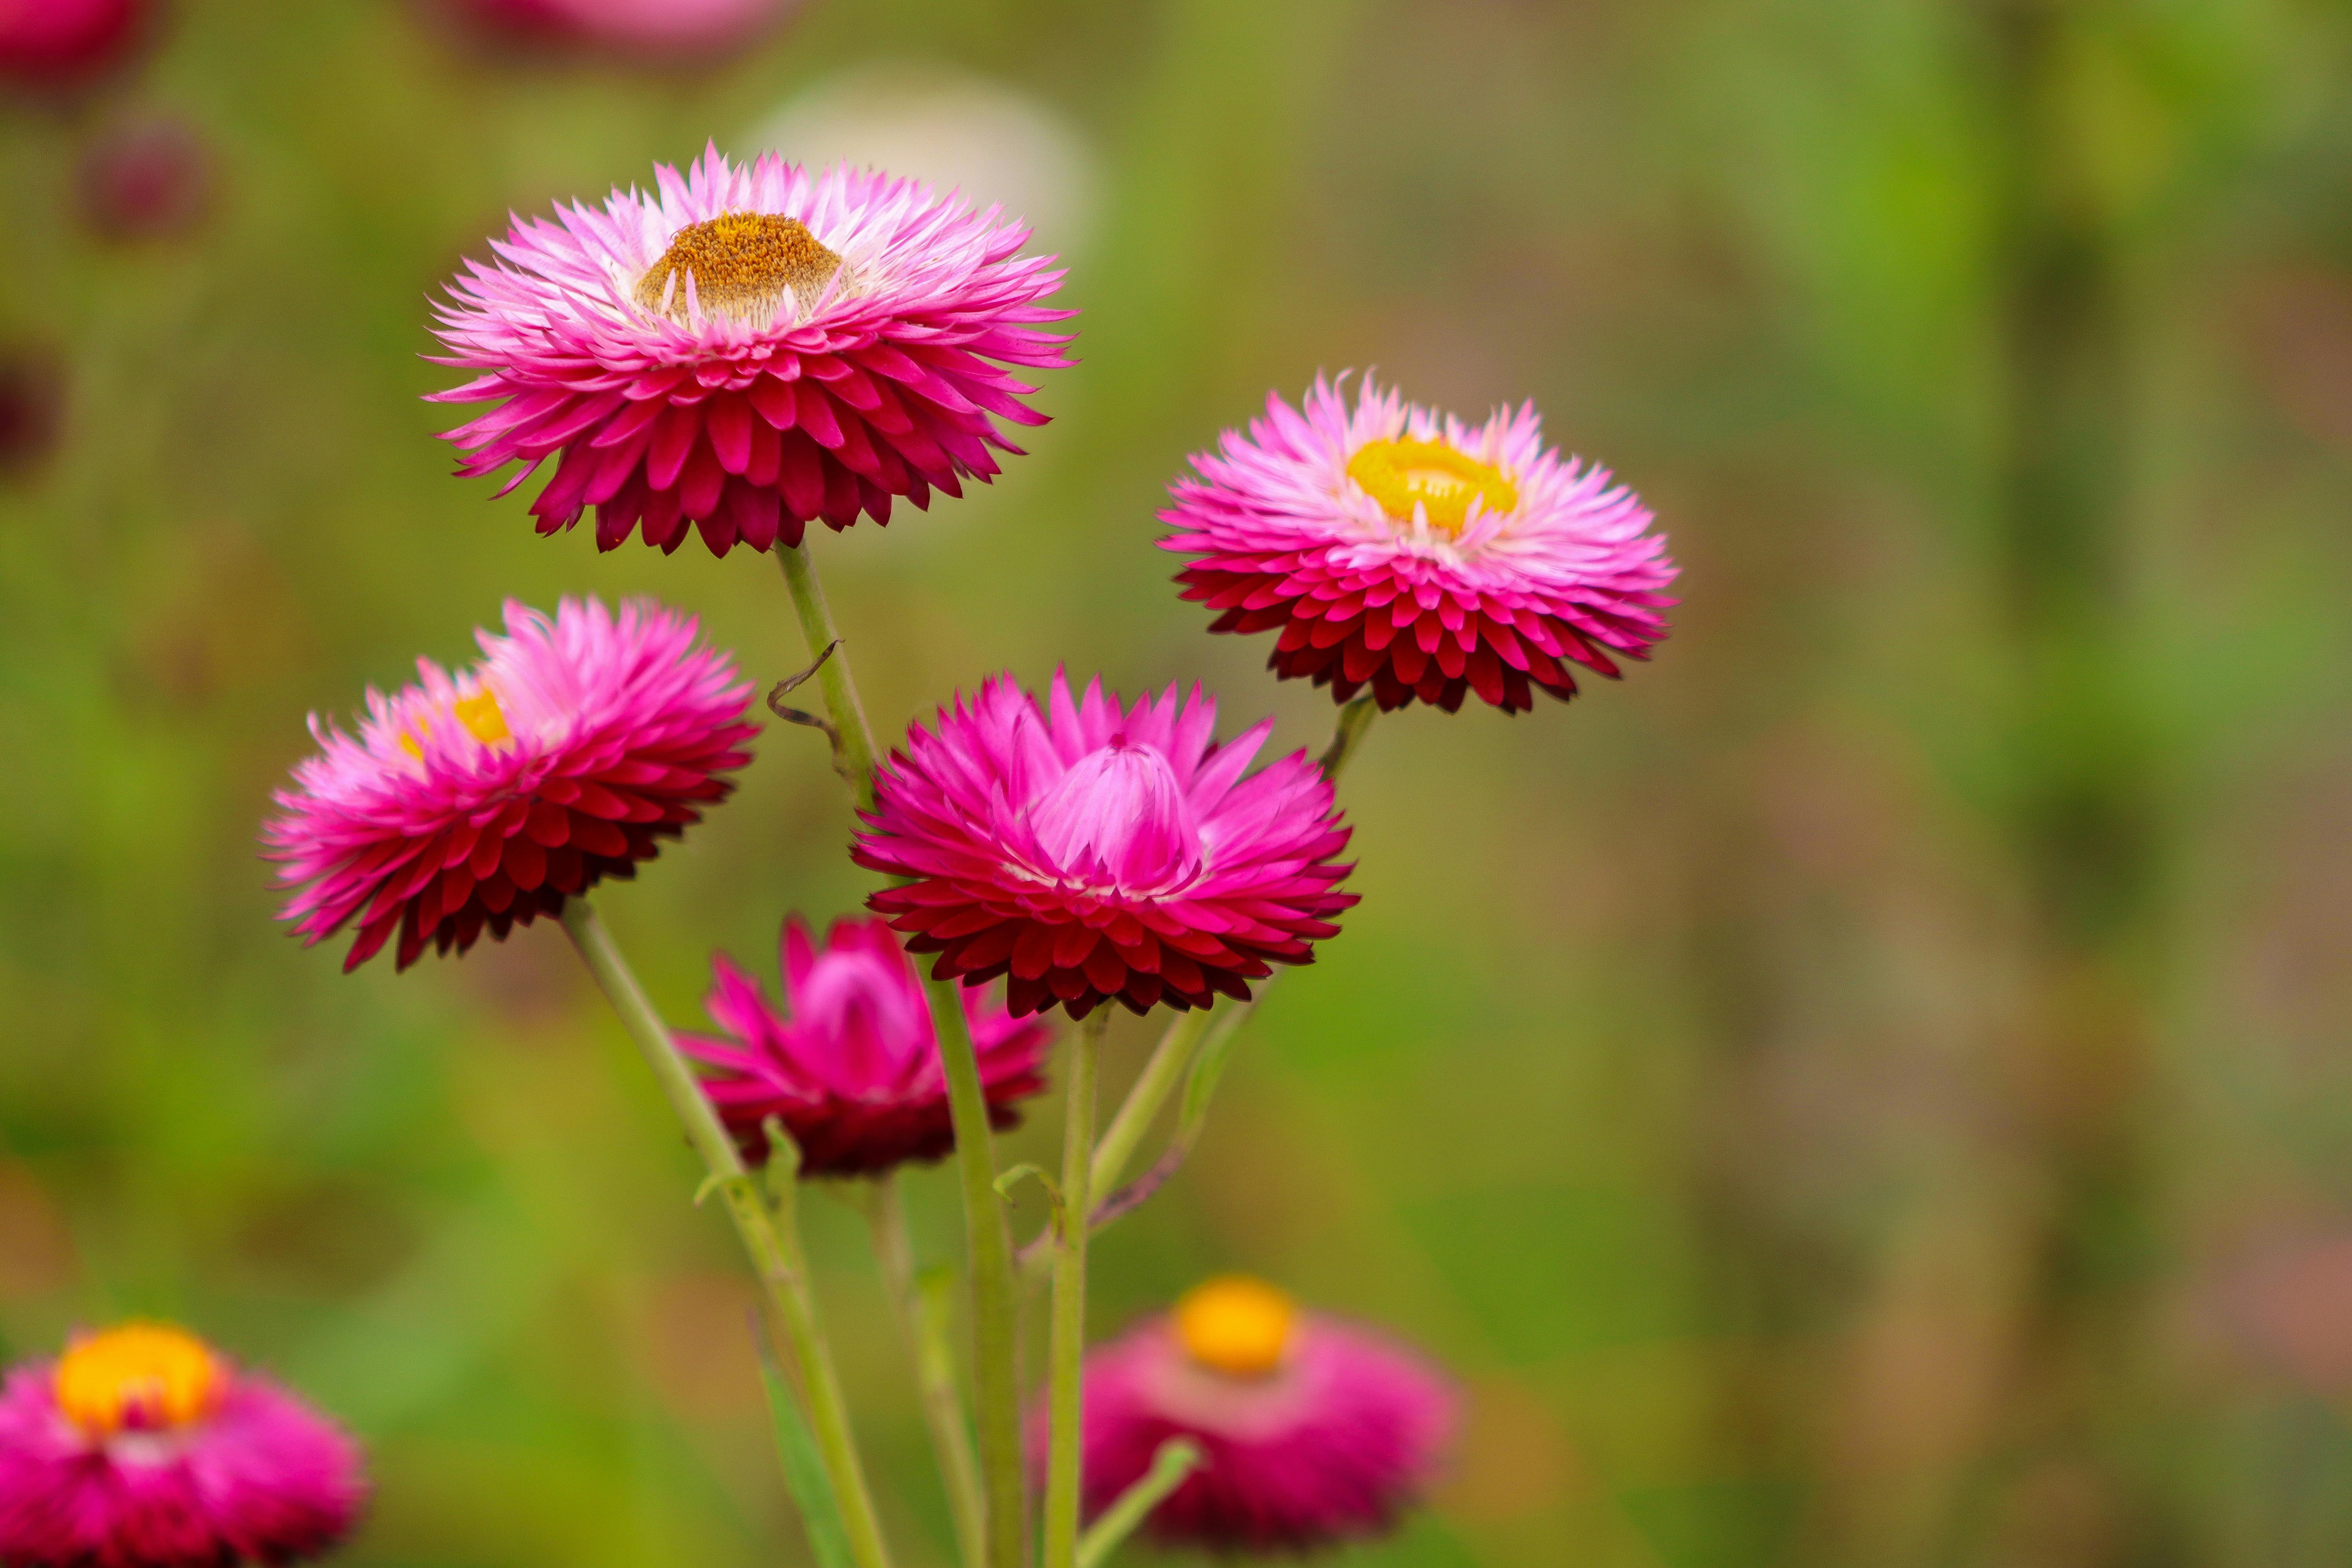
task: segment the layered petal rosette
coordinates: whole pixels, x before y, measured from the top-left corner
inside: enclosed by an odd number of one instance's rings
[[[646,600],[625,603],[617,616],[594,600],[564,600],[552,619],[511,600],[505,606],[505,636],[478,632],[484,659],[454,676],[420,658],[418,681],[387,698],[371,689],[356,737],[311,716],[320,752],[298,764],[262,837],[282,882],[298,888],[281,912],[310,943],[358,923],[344,969],[356,968],[398,931],[397,967],[407,968],[429,943],[444,953],[468,949],[486,928],[498,939],[607,878],[626,878],[733,787],[722,775],[749,761],[742,744],[758,731],[742,718],[751,692],[725,654],[698,644],[695,620]]]
[[[932,973],[976,985],[1007,975],[1009,1011],[1018,1017],[1060,1004],[1076,1018],[1111,998],[1140,1014],[1160,1001],[1180,1009],[1209,1005],[1215,992],[1244,1000],[1272,963],[1310,963],[1314,942],[1337,933],[1331,919],[1357,900],[1336,888],[1350,868],[1334,862],[1348,842],[1328,780],[1301,752],[1244,776],[1270,729],[1264,721],[1226,745],[1213,742],[1214,705],[1197,688],[1181,702],[1175,688],[1127,708],[1093,680],[1076,701],[1058,671],[1042,706],[1005,676],[984,683],[976,698],[940,711],[935,731],[917,724],[877,779],[880,801],[853,854],[860,865],[908,879],[868,899],[919,953],[939,953]]]
[[[1286,1295],[1256,1280],[1227,1277],[1198,1286],[1168,1314],[1151,1319],[1087,1355],[1083,1373],[1081,1505],[1089,1518],[1107,1509],[1147,1472],[1162,1443],[1188,1437],[1202,1447],[1205,1459],[1149,1517],[1147,1529],[1161,1544],[1241,1552],[1300,1552],[1382,1533],[1431,1479],[1457,1424],[1458,1398],[1449,1382],[1415,1355],[1371,1331],[1297,1310]],[[1046,1411],[1040,1405],[1029,1421],[1032,1464],[1042,1468],[1047,1442]]]
[[[1570,664],[1616,678],[1620,658],[1643,658],[1668,630],[1660,612],[1675,602],[1663,594],[1677,574],[1646,508],[1605,470],[1562,459],[1544,443],[1533,405],[1498,413],[1478,427],[1410,404],[1365,378],[1352,408],[1336,385],[1319,379],[1299,410],[1271,395],[1265,416],[1192,459],[1194,473],[1173,484],[1164,548],[1195,557],[1178,575],[1185,596],[1219,612],[1213,632],[1277,632],[1269,664],[1280,676],[1327,684],[1343,703],[1368,687],[1384,710],[1418,700],[1454,711],[1468,693],[1507,712],[1531,709],[1537,689],[1565,700],[1578,691]]]
[[[280,1563],[324,1552],[345,1535],[367,1495],[359,1449],[351,1438],[272,1381],[233,1365],[191,1334],[165,1325],[135,1322],[77,1339],[58,1360],[21,1364],[0,1382],[0,1560],[14,1568],[218,1568],[239,1563]]]
[[[778,1117],[799,1148],[803,1176],[878,1175],[908,1161],[936,1161],[954,1148],[954,1132],[929,1001],[914,967],[884,921],[838,921],[820,951],[797,916],[783,930],[782,964],[786,1011],[776,1009],[756,984],[722,954],[714,958],[715,983],[705,1009],[729,1038],[680,1035],[677,1043],[687,1055],[719,1070],[704,1078],[703,1089],[747,1158],[756,1165],[770,1156],[763,1123]],[[960,992],[992,1124],[1001,1131],[1019,1125],[1018,1102],[1042,1089],[1051,1033],[1041,1021],[1016,1021],[981,990]]]
[[[659,167],[655,195],[614,192],[600,213],[579,205],[513,228],[490,264],[469,262],[436,314],[446,363],[484,373],[439,398],[498,405],[448,436],[463,452],[460,473],[479,476],[520,459],[510,490],[553,458],[556,469],[531,506],[542,533],[570,527],[593,505],[599,549],[613,549],[638,529],[646,543],[674,551],[693,522],[712,552],[798,544],[812,517],[844,530],[862,514],[887,524],[895,497],[926,508],[932,489],[961,496],[961,479],[995,475],[995,452],[1016,453],[991,416],[1033,426],[1045,419],[1022,400],[1034,390],[1005,369],[1062,366],[1065,338],[1040,329],[1070,314],[1039,304],[1062,278],[1046,258],[1019,255],[1028,230],[912,182],[839,166],[815,174],[768,154],[739,169],[712,149],[685,174]]]

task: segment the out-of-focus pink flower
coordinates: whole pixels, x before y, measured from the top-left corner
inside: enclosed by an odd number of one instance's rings
[[[1329,919],[1358,901],[1335,889],[1351,868],[1333,862],[1349,841],[1328,778],[1300,752],[1243,777],[1271,727],[1265,721],[1227,745],[1213,742],[1215,707],[1197,688],[1181,703],[1174,686],[1126,710],[1094,679],[1076,703],[1059,671],[1043,707],[1006,676],[985,681],[976,698],[940,711],[935,733],[918,724],[877,777],[879,802],[853,853],[859,864],[911,880],[874,893],[867,904],[909,937],[909,952],[940,953],[932,973],[976,985],[1007,974],[1010,1011],[1017,1017],[1060,1004],[1076,1018],[1113,997],[1140,1015],[1160,1001],[1180,1009],[1210,1005],[1213,991],[1245,1000],[1248,980],[1269,974],[1271,963],[1310,963],[1313,942],[1338,933]]]
[[[589,48],[624,58],[707,58],[742,48],[757,41],[797,9],[798,0],[444,0],[444,6],[462,23],[513,42]]]
[[[79,201],[85,220],[93,230],[109,238],[137,241],[173,237],[193,228],[207,212],[214,189],[215,163],[206,143],[194,126],[176,117],[151,116],[119,123],[101,132],[84,151],[79,168]]]
[[[741,717],[751,692],[725,654],[698,645],[695,619],[644,600],[625,603],[616,616],[595,600],[563,600],[553,620],[512,600],[505,607],[506,636],[477,633],[486,658],[456,677],[420,658],[420,680],[388,698],[371,689],[357,738],[311,716],[311,730],[322,751],[299,763],[262,837],[285,884],[299,888],[281,912],[310,943],[358,921],[345,970],[366,961],[398,930],[397,966],[405,969],[430,942],[442,952],[467,950],[486,927],[498,939],[607,878],[626,878],[733,787],[720,776],[749,761],[741,746],[757,730]]]
[[[706,1011],[731,1038],[681,1035],[685,1053],[722,1071],[704,1079],[704,1089],[750,1161],[762,1163],[770,1152],[761,1123],[778,1117],[799,1146],[803,1176],[879,1174],[905,1162],[938,1160],[953,1148],[954,1135],[929,1002],[915,970],[884,921],[837,921],[820,952],[796,916],[785,927],[781,957],[787,1013],[772,1007],[757,984],[722,954],[714,958],[715,985],[705,1000]],[[1017,1102],[1039,1091],[1051,1034],[1041,1022],[1017,1022],[977,990],[960,993],[993,1125],[1001,1131],[1018,1125]]]
[[[164,1325],[135,1322],[75,1340],[58,1360],[19,1365],[0,1384],[0,1559],[15,1568],[215,1568],[237,1563],[279,1563],[323,1552],[345,1535],[366,1495],[359,1449],[351,1438],[269,1380],[232,1365],[191,1334]]]
[[[769,155],[739,169],[712,150],[685,175],[661,166],[656,195],[614,192],[601,213],[578,205],[512,229],[492,265],[470,262],[436,313],[448,364],[485,373],[437,399],[499,405],[448,436],[464,453],[459,472],[478,477],[520,459],[511,491],[552,457],[558,467],[530,507],[543,533],[569,528],[593,505],[599,549],[613,549],[638,529],[647,543],[674,551],[693,522],[712,552],[798,544],[812,517],[844,530],[862,514],[887,524],[895,497],[926,508],[933,488],[959,496],[961,478],[989,479],[999,470],[990,448],[1015,453],[991,418],[1044,423],[1021,398],[1034,390],[1000,367],[1063,365],[1062,338],[1038,327],[1068,315],[1037,303],[1061,279],[1046,258],[1019,255],[1027,230],[909,182],[841,166],[815,174]]]
[[[1197,1286],[1169,1315],[1151,1319],[1087,1356],[1082,1421],[1082,1506],[1089,1518],[1106,1509],[1146,1473],[1162,1443],[1189,1437],[1203,1449],[1205,1459],[1150,1515],[1147,1529],[1161,1543],[1231,1552],[1304,1551],[1383,1532],[1429,1481],[1457,1426],[1458,1395],[1446,1380],[1412,1353],[1368,1330],[1296,1310],[1286,1296],[1255,1279],[1227,1277]],[[1042,1470],[1049,1432],[1042,1403],[1030,1415],[1031,1463]]]
[[[20,344],[0,348],[0,478],[21,478],[39,468],[55,447],[61,425],[66,389],[64,371],[58,354],[45,346]]]
[[[1196,558],[1178,574],[1186,597],[1221,612],[1213,632],[1278,632],[1269,666],[1284,678],[1307,677],[1345,702],[1368,685],[1384,710],[1418,700],[1456,711],[1468,692],[1508,712],[1531,708],[1535,688],[1565,700],[1578,690],[1565,660],[1615,678],[1618,655],[1640,659],[1666,634],[1664,591],[1677,574],[1646,508],[1605,471],[1562,460],[1544,444],[1532,404],[1473,426],[1407,403],[1365,378],[1352,410],[1335,385],[1318,379],[1301,410],[1269,396],[1266,415],[1192,459],[1196,474],[1175,482],[1163,547]]]
[[[81,86],[124,62],[136,49],[151,25],[153,7],[149,0],[0,0],[0,77],[24,87],[53,90]]]

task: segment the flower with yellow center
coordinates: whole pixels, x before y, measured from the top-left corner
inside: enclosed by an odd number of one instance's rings
[[[769,213],[730,212],[678,229],[663,256],[637,281],[634,299],[646,311],[690,328],[686,284],[688,274],[694,279],[697,301],[705,317],[722,316],[761,328],[771,323],[788,287],[803,305],[814,300],[841,267],[842,258],[818,241],[809,228],[796,218]]]
[[[76,1340],[60,1358],[55,1370],[55,1394],[58,1405],[86,1434],[101,1438],[129,1427],[148,1428],[184,1426],[209,1415],[227,1382],[226,1371],[202,1341],[178,1328],[156,1322],[134,1321]]]
[[[1281,1366],[1291,1340],[1297,1311],[1288,1295],[1259,1280],[1240,1275],[1214,1278],[1194,1288],[1178,1301],[1172,1312],[1178,1339],[1195,1363],[1231,1376],[1249,1378],[1267,1376]]]
[[[471,697],[459,699],[451,705],[450,714],[483,744],[491,745],[511,739],[511,734],[494,692],[486,687]],[[422,741],[411,731],[399,736],[399,745],[418,762],[425,760]]]
[[[1509,512],[1518,506],[1517,489],[1503,468],[1471,457],[1442,442],[1408,439],[1370,441],[1355,453],[1347,468],[1348,476],[1397,521],[1412,521],[1418,505],[1433,528],[1457,535],[1466,523],[1472,500],[1482,500],[1489,512]]]

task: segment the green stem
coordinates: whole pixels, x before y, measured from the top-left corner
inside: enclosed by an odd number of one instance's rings
[[[785,1333],[798,1381],[807,1399],[810,1422],[859,1568],[889,1568],[890,1562],[848,1422],[846,1407],[821,1325],[793,1226],[780,1226],[687,1062],[588,900],[574,895],[564,901],[561,922],[653,1070],[725,1205]]]
[[[944,1319],[917,1275],[899,1190],[894,1175],[886,1175],[871,1184],[867,1211],[877,1258],[898,1313],[950,1506],[961,1563],[967,1568],[982,1568],[986,1552],[985,1508],[972,1441],[959,1396]]]
[[[1008,1221],[994,1185],[996,1174],[989,1115],[957,982],[931,980],[926,982],[948,1089],[970,1249],[974,1344],[972,1360],[980,1467],[986,1500],[987,1568],[1023,1568],[1026,1558],[1024,1480],[1017,1365],[1018,1310]],[[777,553],[813,658],[833,650],[817,669],[818,679],[835,731],[839,762],[860,811],[875,807],[876,748],[843,647],[805,543]]]
[[[1017,1366],[1018,1311],[1009,1223],[999,1194],[989,1114],[958,981],[929,979],[926,984],[948,1088],[969,1243],[974,1342],[972,1365],[981,1470],[986,1497],[987,1568],[1022,1568],[1026,1560],[1024,1475]]]
[[[1117,1183],[1153,1121],[1180,1079],[1211,1020],[1210,1009],[1197,1007],[1178,1016],[1168,1029],[1097,1144],[1091,1167],[1090,1186],[1095,1193],[1108,1193]]]
[[[1054,1280],[1049,1358],[1049,1403],[1051,1424],[1044,1523],[1043,1568],[1075,1568],[1080,1505],[1081,1403],[1086,1312],[1086,1275],[1091,1209],[1090,1178],[1094,1156],[1097,1088],[1101,1044],[1110,1007],[1105,1001],[1072,1034],[1062,1185],[1064,1218],[1059,1229]]]
[[[1076,1568],[1097,1568],[1201,1463],[1205,1456],[1200,1446],[1189,1438],[1176,1437],[1163,1442],[1155,1454],[1150,1469],[1113,1503],[1082,1538],[1076,1552]]]
[[[857,693],[844,639],[837,631],[806,542],[776,551],[812,659],[824,658],[815,675],[836,731],[837,757],[859,811],[872,811],[876,805],[875,775],[877,754],[871,731]]]

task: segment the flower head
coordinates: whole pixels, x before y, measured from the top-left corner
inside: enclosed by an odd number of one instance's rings
[[[79,88],[118,67],[135,52],[152,24],[153,0],[7,0],[0,5],[0,77],[24,87],[52,90]]]
[[[1313,942],[1338,932],[1330,919],[1357,900],[1335,888],[1350,868],[1333,863],[1349,841],[1328,780],[1302,752],[1243,776],[1270,728],[1264,721],[1226,745],[1213,742],[1214,706],[1197,688],[1181,703],[1175,688],[1125,708],[1095,679],[1076,702],[1059,671],[1043,706],[1003,676],[940,714],[935,732],[918,725],[877,778],[879,803],[853,854],[859,864],[910,880],[871,895],[867,904],[908,936],[908,952],[940,953],[932,973],[976,985],[1007,974],[1009,1009],[1016,1017],[1061,1004],[1076,1018],[1114,997],[1139,1015],[1160,1001],[1179,1008],[1208,1005],[1214,992],[1245,1000],[1248,980],[1267,975],[1271,963],[1309,963]]]
[[[863,514],[887,524],[895,496],[926,508],[933,488],[959,496],[961,479],[997,473],[991,448],[1017,454],[991,419],[1044,422],[1021,398],[1034,390],[1000,368],[1061,366],[1060,338],[1037,329],[1067,314],[1037,303],[1061,279],[1045,258],[1018,255],[1028,231],[911,182],[840,166],[815,174],[768,154],[739,169],[712,149],[685,174],[659,167],[656,195],[614,192],[600,213],[579,205],[513,228],[493,264],[470,263],[436,314],[447,363],[485,373],[439,399],[499,405],[448,436],[464,453],[459,471],[480,476],[520,458],[510,490],[552,457],[559,466],[532,505],[541,533],[568,528],[593,504],[600,549],[615,548],[635,528],[648,543],[673,551],[694,522],[712,552],[798,544],[810,518],[844,530]]]
[[[1163,547],[1196,558],[1178,574],[1185,596],[1220,612],[1213,632],[1279,632],[1269,664],[1282,678],[1307,677],[1344,702],[1368,685],[1384,710],[1418,700],[1454,711],[1469,692],[1508,712],[1531,708],[1537,688],[1565,700],[1578,690],[1570,662],[1615,678],[1620,656],[1641,659],[1665,634],[1664,590],[1677,574],[1646,508],[1605,471],[1563,460],[1543,443],[1532,404],[1472,426],[1405,402],[1365,378],[1352,410],[1336,386],[1319,379],[1299,410],[1270,396],[1265,416],[1192,459],[1195,474],[1173,484]]]
[[[709,1015],[731,1038],[680,1036],[684,1053],[721,1070],[704,1079],[704,1089],[746,1155],[755,1163],[767,1159],[766,1118],[779,1117],[800,1149],[802,1175],[877,1175],[906,1161],[936,1161],[953,1148],[954,1135],[929,1001],[913,967],[884,921],[836,921],[821,952],[795,916],[784,927],[782,959],[786,1013],[773,1008],[757,984],[723,955],[713,958],[716,984],[704,1002]],[[1002,1131],[1018,1124],[1017,1101],[1040,1091],[1050,1036],[1042,1022],[1017,1022],[977,990],[960,993],[993,1125]]]
[[[195,1337],[168,1325],[135,1322],[76,1339],[58,1360],[19,1365],[0,1383],[0,1559],[15,1568],[215,1568],[241,1562],[277,1563],[320,1553],[345,1534],[366,1495],[358,1447],[348,1436],[268,1379],[234,1366]]]
[[[1307,1550],[1388,1529],[1430,1477],[1455,1426],[1457,1399],[1447,1382],[1411,1353],[1369,1331],[1297,1310],[1285,1294],[1255,1280],[1231,1277],[1207,1281],[1181,1300],[1172,1312],[1146,1321],[1086,1358],[1082,1417],[1083,1507],[1089,1517],[1108,1507],[1148,1470],[1161,1444],[1187,1436],[1202,1447],[1205,1461],[1152,1511],[1148,1529],[1163,1543],[1230,1551]],[[1047,1429],[1042,1407],[1029,1424],[1033,1464],[1043,1461]]]
[[[499,939],[607,877],[625,878],[733,788],[721,775],[749,760],[740,747],[757,730],[741,718],[751,692],[725,654],[696,644],[696,621],[647,601],[626,602],[616,616],[596,600],[563,600],[553,620],[512,600],[505,607],[506,636],[478,632],[483,661],[454,676],[422,659],[419,680],[387,698],[371,689],[356,737],[312,716],[311,730],[322,751],[299,763],[262,837],[285,884],[299,887],[281,913],[312,943],[358,921],[345,969],[356,968],[399,930],[397,965],[404,970],[430,942],[442,952],[467,950],[486,927]]]

